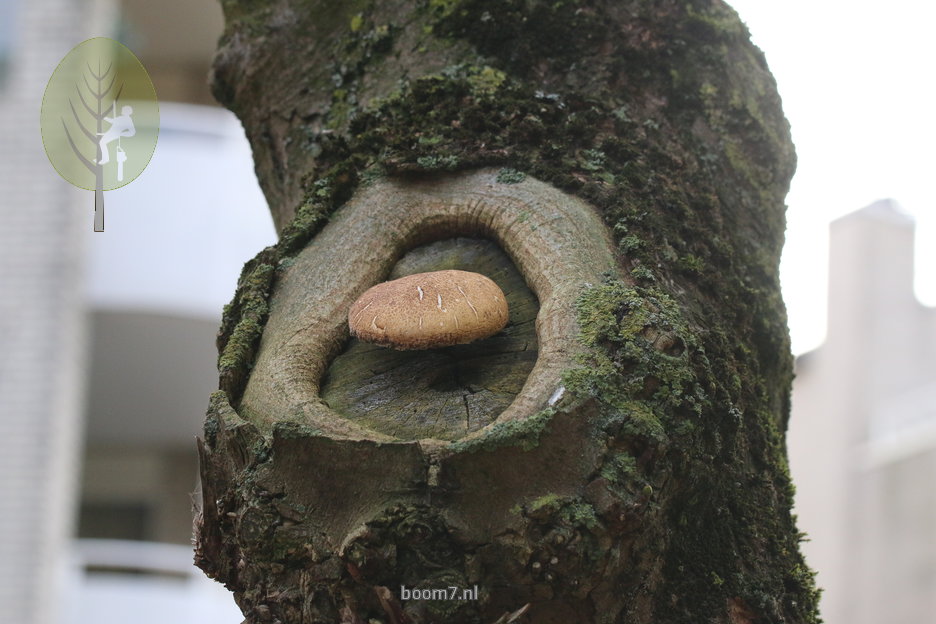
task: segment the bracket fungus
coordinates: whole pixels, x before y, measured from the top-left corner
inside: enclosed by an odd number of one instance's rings
[[[505,295],[492,280],[478,273],[456,270],[444,270],[417,274],[382,283],[370,288],[351,306],[348,317],[350,334],[361,340],[401,350],[426,349],[464,344],[493,335],[503,329],[508,320],[508,308]]]

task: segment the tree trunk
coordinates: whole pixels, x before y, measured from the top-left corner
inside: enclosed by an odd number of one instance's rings
[[[387,0],[223,0],[227,26],[214,66],[214,93],[243,121],[281,241],[247,264],[219,334],[220,389],[212,398],[200,451],[203,495],[196,519],[198,565],[233,590],[248,622],[691,623],[816,622],[817,590],[799,552],[784,442],[793,367],[777,273],[784,228],[784,198],[794,166],[793,148],[772,77],[734,12],[718,0]],[[479,271],[499,282],[511,305],[509,326],[497,336],[465,346],[398,353],[348,339],[347,309],[366,288],[389,278],[446,267]]]

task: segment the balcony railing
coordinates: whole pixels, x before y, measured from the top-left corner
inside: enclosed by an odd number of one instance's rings
[[[61,620],[63,624],[148,624],[241,624],[243,618],[230,592],[221,585],[209,579],[194,566],[192,549],[185,546],[147,542],[81,539],[73,542]]]

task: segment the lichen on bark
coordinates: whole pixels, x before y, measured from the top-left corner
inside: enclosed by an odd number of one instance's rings
[[[249,622],[352,621],[483,622],[531,604],[525,616],[530,622],[815,622],[817,593],[799,551],[784,444],[792,365],[777,272],[784,225],[783,200],[794,166],[792,143],[767,66],[732,9],[715,0],[626,1],[446,0],[341,3],[281,2],[224,2],[228,27],[215,65],[215,92],[242,118],[281,238],[247,266],[219,334],[222,392],[214,396],[201,449],[205,495],[199,525],[199,564],[234,590]],[[297,410],[257,408],[243,392],[253,382],[271,308],[335,214],[375,185],[442,186],[481,170],[494,185],[547,184],[590,205],[603,222],[613,261],[566,299],[578,325],[572,359],[556,373],[556,403],[537,401],[479,435],[441,446],[323,428]],[[481,583],[485,598],[474,605],[400,603],[395,584]],[[347,487],[366,509],[328,490]],[[334,248],[334,262],[349,262],[347,250]],[[444,236],[465,234],[447,226]]]

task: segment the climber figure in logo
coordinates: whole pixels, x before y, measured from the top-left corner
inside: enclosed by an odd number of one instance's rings
[[[128,105],[124,105],[121,109],[121,115],[112,118],[108,117],[102,118],[112,125],[105,133],[98,133],[101,137],[99,144],[102,156],[98,164],[103,165],[109,162],[109,157],[108,144],[118,139],[117,155],[118,163],[119,164],[126,160],[126,156],[119,144],[120,137],[131,137],[135,135],[136,131],[132,120],[130,116],[133,112],[132,107]]]

